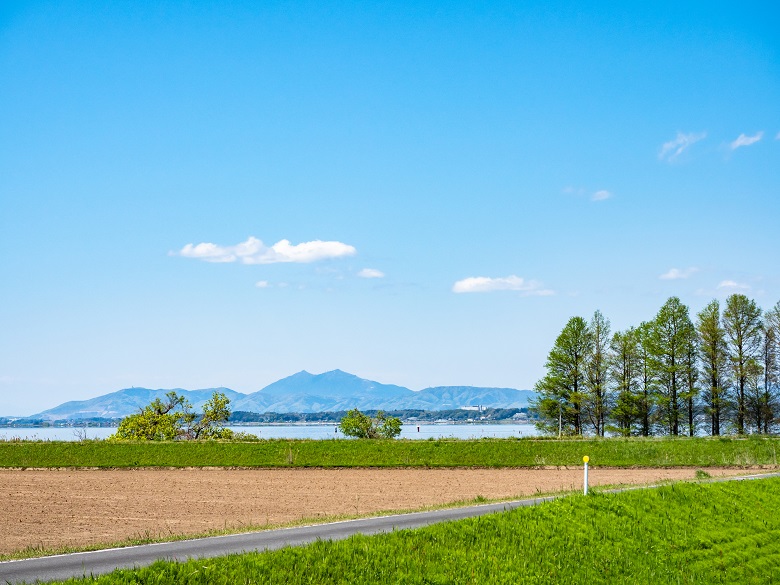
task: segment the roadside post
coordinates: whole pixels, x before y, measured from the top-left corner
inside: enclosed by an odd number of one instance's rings
[[[584,495],[588,495],[588,465],[589,459],[588,455],[583,457],[584,467]]]

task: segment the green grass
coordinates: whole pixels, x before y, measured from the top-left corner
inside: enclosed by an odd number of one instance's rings
[[[221,442],[121,443],[102,441],[68,442],[0,442],[0,467],[23,468],[75,467],[110,468],[144,467],[484,467],[581,466],[583,455],[590,455],[591,465],[615,467],[655,467],[776,466],[780,438],[751,437],[747,438],[607,439],[560,440],[534,439],[432,440],[266,440],[251,443]]]
[[[753,481],[699,484],[676,484],[659,488],[564,498],[529,508],[415,530],[369,537],[357,536],[338,542],[321,541],[302,547],[178,563],[162,562],[137,570],[121,570],[86,582],[102,584],[178,584],[279,583],[358,584],[395,583],[428,584],[540,583],[595,584],[634,583],[657,584],[780,583],[780,478]]]

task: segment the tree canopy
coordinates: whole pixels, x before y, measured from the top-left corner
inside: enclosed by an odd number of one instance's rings
[[[535,389],[539,397],[532,406],[540,416],[540,424],[543,430],[550,432],[555,430],[568,434],[583,434],[583,401],[587,372],[587,365],[590,352],[592,338],[587,322],[582,317],[572,317],[567,323],[550,352],[546,363],[547,375],[537,383]]]
[[[780,302],[764,314],[753,300],[740,293],[727,297],[722,313],[720,303],[715,299],[691,320],[689,308],[676,297],[670,297],[652,319],[610,336],[610,322],[597,310],[589,322],[578,315],[569,319],[550,351],[545,366],[548,373],[534,385],[538,397],[531,403],[531,412],[538,416],[537,426],[542,432],[602,436],[606,432],[623,435],[688,434],[692,436],[705,431],[715,436],[725,432],[766,434],[780,429]]]
[[[148,405],[142,408],[139,413],[128,416],[121,421],[116,433],[109,438],[117,440],[168,441],[176,440],[231,439],[234,433],[224,426],[228,421],[230,416],[229,400],[226,395],[215,391],[210,400],[204,404],[201,414],[192,413],[192,407],[185,397],[171,391],[166,394],[165,400],[157,398]]]
[[[374,418],[362,413],[357,408],[347,412],[339,424],[339,430],[346,436],[370,439],[392,439],[399,435],[401,431],[402,423],[400,419],[395,417],[385,415],[385,413],[379,410]]]

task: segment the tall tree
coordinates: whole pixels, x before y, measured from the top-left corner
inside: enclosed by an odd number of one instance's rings
[[[761,361],[763,369],[763,381],[762,388],[763,392],[761,400],[763,428],[758,431],[768,435],[774,424],[774,422],[778,417],[778,395],[780,388],[780,301],[772,309],[765,314],[763,325],[763,342],[761,348]]]
[[[759,360],[751,358],[748,362],[746,367],[745,404],[745,426],[750,432],[761,433],[763,429],[764,401],[763,402],[764,394],[761,384],[763,376],[763,368]]]
[[[721,325],[720,305],[718,300],[712,300],[697,316],[696,328],[699,340],[699,351],[704,387],[705,412],[709,415],[711,435],[716,436],[720,435],[726,404],[726,376],[727,360],[725,331]]]
[[[584,403],[585,411],[595,432],[596,436],[604,436],[606,416],[608,411],[608,373],[609,365],[608,361],[610,325],[609,320],[605,318],[601,312],[596,310],[589,324],[590,342],[590,350],[588,354],[586,373],[586,394]]]
[[[697,384],[699,376],[697,355],[698,351],[697,337],[693,329],[687,340],[682,359],[682,374],[684,387],[680,395],[682,400],[682,406],[687,418],[688,435],[692,437],[696,435],[696,422],[698,403],[698,398],[700,390]]]
[[[645,437],[651,435],[655,414],[654,410],[656,389],[656,377],[653,360],[650,349],[652,334],[652,322],[642,322],[637,329],[638,345],[637,349],[638,353],[639,381],[640,386],[638,407],[641,426],[641,435]]]
[[[588,359],[591,347],[591,335],[586,321],[581,317],[572,317],[557,338],[549,354],[545,366],[548,373],[534,386],[538,396],[532,403],[531,408],[539,417],[538,427],[547,433],[555,432],[560,428],[564,433],[580,435],[583,431],[583,405]]]
[[[649,348],[652,362],[659,384],[660,414],[669,434],[678,436],[680,424],[681,391],[685,389],[685,359],[696,331],[689,317],[688,308],[676,297],[671,297],[662,307],[652,323],[649,339]]]
[[[641,373],[640,342],[638,330],[633,327],[624,332],[617,332],[613,335],[610,345],[610,375],[615,387],[616,397],[614,406],[611,413],[611,417],[616,423],[618,433],[623,436],[630,436],[642,417],[642,400],[640,382]]]
[[[726,299],[726,307],[723,314],[723,323],[726,334],[729,360],[732,378],[736,395],[736,429],[739,434],[745,434],[746,412],[747,408],[746,397],[750,376],[755,373],[753,363],[758,362],[759,358],[762,339],[761,310],[754,301],[742,294],[733,294]]]

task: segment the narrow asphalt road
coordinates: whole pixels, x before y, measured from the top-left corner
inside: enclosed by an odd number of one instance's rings
[[[0,583],[16,583],[57,580],[108,573],[118,568],[130,568],[148,565],[159,559],[183,561],[192,558],[205,558],[252,551],[274,550],[287,546],[297,546],[320,540],[341,540],[358,533],[368,535],[420,527],[440,522],[455,520],[498,512],[551,500],[554,497],[546,497],[466,507],[361,519],[324,524],[163,543],[153,544],[5,562],[0,562]]]
[[[205,558],[252,551],[274,550],[287,546],[298,546],[320,540],[341,540],[358,533],[368,535],[421,527],[436,523],[484,515],[553,500],[552,496],[466,507],[361,519],[333,523],[155,544],[12,561],[0,562],[0,583],[15,584],[57,580],[108,573],[118,568],[130,568],[148,565],[160,559],[182,561],[192,558]],[[717,479],[711,481],[727,481],[779,477],[780,473],[770,473],[757,475]],[[638,488],[611,490],[615,492]]]

